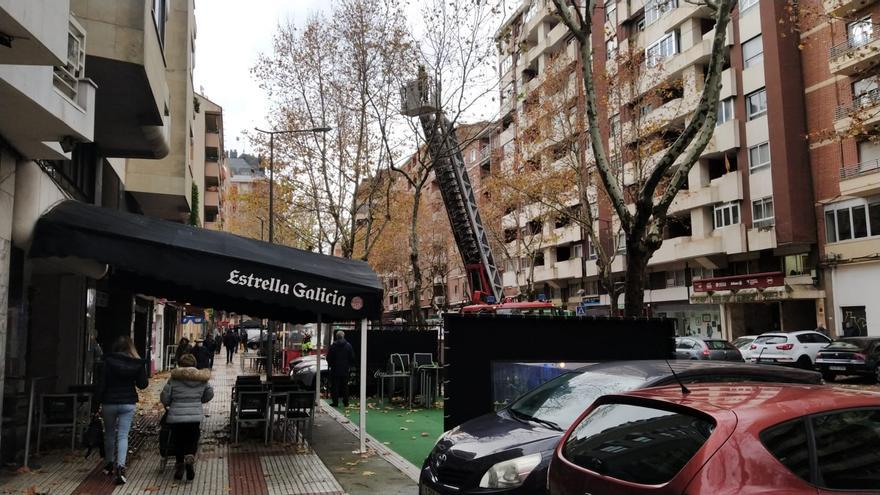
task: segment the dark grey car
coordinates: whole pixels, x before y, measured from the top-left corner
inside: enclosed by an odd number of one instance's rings
[[[423,464],[420,479],[420,494],[447,495],[479,494],[532,495],[546,493],[547,467],[562,434],[580,414],[599,396],[655,386],[671,385],[677,383],[672,370],[683,383],[730,382],[821,383],[821,375],[817,372],[786,368],[727,362],[646,360],[608,362],[590,365],[563,374],[529,391],[501,410],[472,419],[443,434]],[[498,472],[511,474],[510,478],[491,476]],[[507,468],[518,468],[510,473]]]
[[[708,360],[744,362],[744,360],[740,351],[730,343],[722,339],[714,339],[695,336],[689,337],[676,337],[675,342],[675,353],[676,359]]]

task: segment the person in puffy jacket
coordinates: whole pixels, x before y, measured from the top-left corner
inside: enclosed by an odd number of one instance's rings
[[[111,346],[111,353],[104,355],[104,363],[96,387],[96,396],[101,405],[103,420],[105,427],[104,443],[107,463],[104,469],[106,475],[114,474],[116,484],[123,484],[127,482],[125,468],[128,449],[128,438],[135,411],[135,405],[138,401],[138,395],[135,387],[145,389],[148,385],[146,361],[140,358],[130,337],[120,336]]]
[[[204,416],[203,405],[211,400],[214,394],[213,389],[209,383],[210,377],[210,369],[195,369],[196,359],[192,354],[184,354],[161,392],[160,400],[167,410],[166,422],[171,428],[171,437],[175,447],[176,459],[174,479],[181,480],[185,470],[187,480],[193,480],[195,475],[194,465],[200,434],[200,425]]]

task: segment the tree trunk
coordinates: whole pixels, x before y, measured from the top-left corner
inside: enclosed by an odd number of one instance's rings
[[[647,265],[652,253],[647,251],[642,243],[638,239],[628,235],[626,241],[627,246],[626,257],[626,275],[624,293],[624,316],[631,317],[640,317],[644,316],[644,291],[647,285]]]
[[[413,199],[412,215],[410,225],[410,260],[413,273],[413,292],[411,300],[411,312],[412,318],[411,323],[420,325],[424,323],[424,318],[421,311],[421,301],[422,285],[418,239],[418,217],[421,192],[417,190]]]

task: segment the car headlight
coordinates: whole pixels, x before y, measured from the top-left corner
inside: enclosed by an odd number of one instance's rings
[[[542,459],[541,453],[533,454],[501,462],[494,465],[485,473],[480,482],[480,488],[492,488],[496,489],[505,488],[514,488],[522,485],[528,476],[540,463]]]

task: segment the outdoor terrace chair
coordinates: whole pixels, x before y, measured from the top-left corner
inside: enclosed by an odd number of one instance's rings
[[[271,419],[270,396],[270,392],[263,390],[245,390],[243,389],[239,391],[235,400],[235,414],[231,418],[234,429],[234,439],[235,443],[239,443],[239,434],[242,426],[246,427],[263,425],[264,431],[264,444],[268,444],[270,423]]]
[[[315,411],[315,397],[313,392],[307,391],[295,391],[287,394],[285,408],[283,414],[284,424],[282,434],[282,438],[286,440],[287,436],[288,427],[292,426],[294,443],[297,443],[299,439],[311,445]]]
[[[433,359],[433,354],[429,353],[414,353],[413,358],[413,374],[419,374],[419,390],[422,395],[426,408],[432,404],[439,379],[439,368]]]

